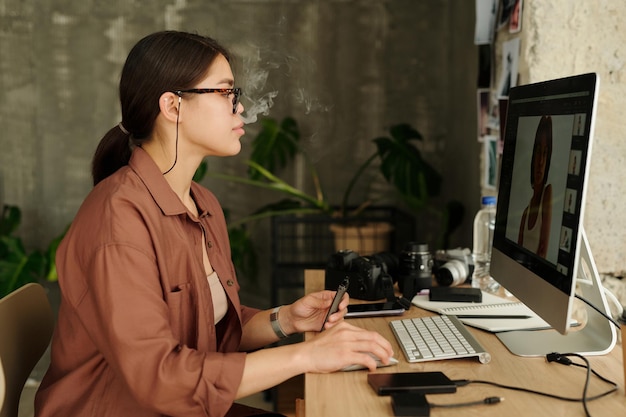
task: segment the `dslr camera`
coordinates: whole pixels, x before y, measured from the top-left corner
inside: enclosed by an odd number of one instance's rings
[[[368,256],[361,256],[349,249],[339,251],[331,256],[326,266],[325,273],[325,289],[336,289],[345,277],[349,277],[350,283],[348,291],[350,297],[363,300],[377,300],[385,298],[390,301],[395,299],[393,285],[397,282],[400,291],[405,299],[410,301],[420,290],[432,287],[434,261],[432,255],[426,243],[408,242],[398,256],[388,252],[383,252]]]
[[[392,274],[397,267],[398,260],[394,254],[384,252],[368,256],[362,256],[349,249],[344,249],[331,255],[325,268],[325,288],[335,290],[346,277],[351,281],[347,291],[351,298],[371,301],[393,297],[393,285],[395,281]]]
[[[351,298],[371,301],[383,299],[391,300],[395,299],[393,287],[396,281],[403,298],[410,301],[419,292],[423,289],[428,289],[432,287],[434,278],[439,286],[456,286],[470,282],[474,268],[470,248],[460,248],[444,250],[437,250],[434,255],[430,252],[428,244],[415,242],[408,242],[398,256],[388,252],[383,252],[367,256],[361,256],[357,253],[349,249],[341,250],[331,255],[325,267],[325,289],[335,290],[346,277],[350,280],[348,292]]]
[[[440,286],[457,286],[466,283],[470,283],[474,267],[473,259],[469,248],[455,248],[457,249],[439,250],[436,251],[434,259],[434,273],[435,279]]]

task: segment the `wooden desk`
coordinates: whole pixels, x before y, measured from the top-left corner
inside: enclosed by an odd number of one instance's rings
[[[527,388],[573,398],[581,398],[586,373],[583,368],[547,362],[544,358],[524,358],[512,355],[493,334],[469,327],[471,331],[492,356],[491,363],[482,364],[476,359],[458,359],[409,364],[400,349],[388,325],[389,320],[433,314],[413,306],[401,317],[349,319],[354,325],[378,331],[392,343],[396,358],[400,361],[399,365],[379,369],[375,372],[395,372],[442,371],[451,379],[483,380]],[[367,370],[326,374],[305,374],[305,408],[307,417],[375,417],[394,416],[389,397],[376,395],[367,382]],[[459,388],[455,394],[438,394],[426,395],[429,403],[442,404],[481,400],[486,397],[495,396],[504,397],[505,401],[498,404],[446,409],[442,408],[431,409],[431,416],[535,416],[585,416],[582,403],[567,402],[527,393],[513,391],[482,384],[471,384]],[[619,384],[621,389],[607,397],[587,403],[592,417],[626,416],[626,398],[624,394],[624,382],[621,344],[608,355],[588,357],[593,369],[603,376]],[[305,272],[305,293],[324,289],[324,271],[310,270]],[[592,376],[588,396],[605,391],[609,386]]]

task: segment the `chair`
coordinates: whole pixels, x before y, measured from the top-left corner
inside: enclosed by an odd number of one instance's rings
[[[44,288],[38,283],[29,283],[19,288],[0,300],[0,417],[17,417],[20,397],[25,383],[33,369],[45,351],[51,339],[54,323],[54,316]]]

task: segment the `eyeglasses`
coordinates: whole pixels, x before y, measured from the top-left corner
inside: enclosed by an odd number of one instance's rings
[[[177,90],[173,92],[179,96],[183,93],[203,94],[208,93],[219,93],[224,95],[227,97],[232,94],[233,96],[232,102],[233,106],[233,114],[236,114],[239,101],[241,94],[241,88],[202,88],[198,89]]]

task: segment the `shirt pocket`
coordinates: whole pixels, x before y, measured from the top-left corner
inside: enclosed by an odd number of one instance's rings
[[[195,349],[197,348],[197,331],[198,325],[197,321],[198,313],[196,294],[192,283],[188,282],[176,286],[169,294],[168,303],[171,327],[174,337],[179,340],[181,344],[189,347]]]

